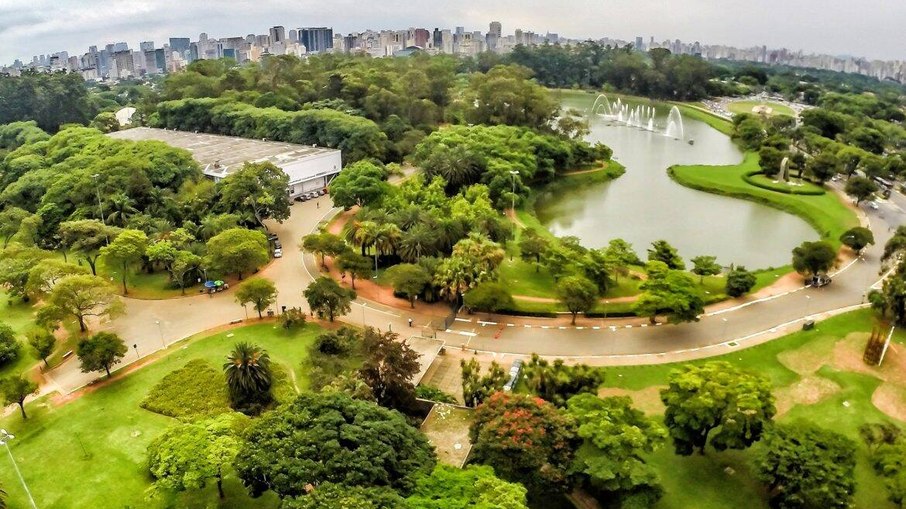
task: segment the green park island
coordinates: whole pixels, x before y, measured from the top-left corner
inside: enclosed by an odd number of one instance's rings
[[[590,43],[518,47],[508,55],[376,57],[342,55],[274,56],[257,63],[202,59],[168,75],[98,84],[67,73],[0,75],[0,97],[19,97],[25,108],[0,100],[0,394],[8,406],[0,433],[10,461],[0,460],[0,507],[165,507],[364,508],[900,507],[906,499],[906,380],[902,356],[906,339],[906,227],[900,226],[906,135],[903,86],[841,74],[707,61],[658,49],[642,52]],[[125,107],[136,109],[128,124],[115,115]]]

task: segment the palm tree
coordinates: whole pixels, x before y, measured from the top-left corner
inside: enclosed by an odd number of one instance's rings
[[[438,236],[438,246],[444,253],[450,253],[456,242],[462,238],[464,230],[461,220],[452,218],[439,218],[435,230]]]
[[[379,228],[378,224],[372,221],[353,221],[348,225],[345,237],[348,242],[361,248],[361,253],[364,257],[367,249],[374,245],[378,234]]]
[[[426,214],[417,204],[411,204],[393,214],[392,221],[399,226],[400,229],[404,230],[408,230],[416,226],[424,223]]]
[[[437,252],[437,236],[434,230],[420,223],[402,234],[399,245],[399,254],[406,262],[417,262],[423,256],[434,256]]]
[[[379,226],[374,238],[374,245],[377,250],[379,250],[381,255],[391,253],[395,253],[399,244],[402,234],[402,233],[399,227],[392,223],[386,223]]]
[[[272,383],[272,374],[270,368],[270,361],[268,353],[258,346],[250,343],[242,342],[236,344],[223,366],[227,383],[234,405],[243,402],[266,400]]]
[[[107,223],[121,226],[125,226],[129,218],[133,215],[138,212],[134,200],[123,192],[121,192],[112,196],[109,200],[109,210],[112,210],[106,219]]]

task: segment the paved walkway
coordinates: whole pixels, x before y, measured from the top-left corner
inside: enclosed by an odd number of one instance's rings
[[[655,363],[711,356],[767,340],[799,326],[804,319],[825,316],[863,303],[865,292],[879,280],[880,257],[891,230],[905,222],[906,199],[895,193],[895,199],[881,203],[880,210],[867,210],[877,244],[865,250],[863,258],[852,263],[827,287],[816,289],[799,289],[727,309],[726,304],[713,308],[695,324],[649,326],[644,319],[603,320],[580,317],[575,327],[568,325],[568,319],[497,317],[487,320],[485,315],[462,316],[447,329],[432,333],[452,348],[464,348],[497,357],[536,353],[598,364]],[[146,301],[124,299],[128,313],[110,323],[101,324],[100,329],[116,331],[143,357],[186,338],[232,321],[246,319],[246,313],[235,301],[233,289],[213,296],[204,295],[168,300]],[[298,247],[299,239],[314,230],[338,210],[330,208],[329,196],[316,200],[293,204],[291,217],[284,224],[271,224],[271,230],[279,236],[284,246],[284,257],[270,264],[261,274],[275,282],[279,291],[277,308],[296,306],[308,311],[302,292],[318,273],[317,263],[313,256],[303,254]],[[404,307],[393,307],[360,299],[341,320],[356,325],[365,324],[414,336],[432,334],[426,326],[437,323],[436,310],[424,315],[421,304],[414,311]],[[51,385],[66,394],[98,378],[97,373],[81,374],[76,359],[72,358],[48,373]],[[124,363],[134,362],[137,355],[128,355]],[[408,318],[413,318],[414,327],[409,327]]]

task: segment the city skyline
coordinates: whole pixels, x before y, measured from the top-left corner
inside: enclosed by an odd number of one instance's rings
[[[128,40],[130,47],[138,47],[139,41],[155,41],[160,45],[170,37],[196,37],[204,31],[214,38],[259,33],[263,26],[332,26],[337,33],[416,27],[424,28],[465,26],[467,30],[487,30],[489,21],[500,20],[507,34],[518,28],[542,33],[549,31],[574,39],[611,37],[632,42],[638,35],[644,38],[696,40],[703,44],[748,47],[786,48],[807,53],[859,57],[882,60],[906,60],[896,27],[906,23],[906,4],[889,5],[880,0],[869,0],[858,5],[835,6],[808,0],[791,5],[775,0],[764,0],[753,10],[753,3],[736,0],[722,1],[720,12],[710,12],[706,0],[693,0],[664,6],[656,2],[614,0],[608,4],[579,0],[566,5],[545,3],[525,8],[526,3],[503,0],[483,2],[480,9],[457,4],[438,9],[423,6],[414,11],[412,5],[392,0],[374,8],[343,0],[328,5],[312,4],[299,5],[277,0],[256,1],[254,11],[236,15],[236,9],[248,10],[245,2],[227,0],[216,5],[188,5],[170,0],[150,4],[128,0],[111,5],[94,0],[32,1],[10,0],[0,7],[0,62],[9,63],[18,58],[28,63],[32,56],[62,51],[77,53],[91,45]],[[884,12],[884,27],[868,17],[871,12]],[[591,15],[575,16],[583,10]]]

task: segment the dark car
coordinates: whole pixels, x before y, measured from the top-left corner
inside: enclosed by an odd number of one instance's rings
[[[829,276],[825,275],[815,275],[810,278],[807,286],[816,287],[822,287],[829,284],[833,281]]]

